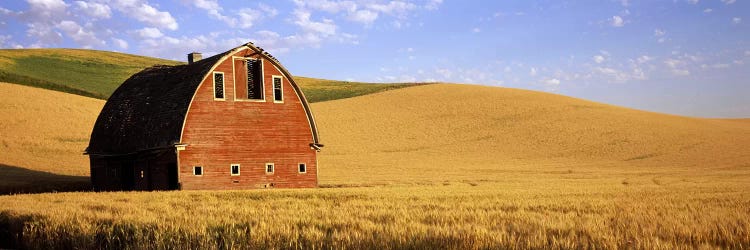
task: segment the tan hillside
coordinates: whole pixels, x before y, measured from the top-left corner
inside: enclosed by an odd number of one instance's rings
[[[439,181],[496,181],[507,178],[509,174],[584,172],[595,173],[620,172],[689,172],[697,174],[750,168],[750,124],[742,120],[701,119],[660,114],[618,107],[552,94],[515,89],[451,84],[438,84],[391,91],[349,99],[313,104],[313,110],[320,128],[321,140],[326,146],[320,158],[322,182],[328,184],[362,184],[417,183]]]
[[[197,248],[320,248],[384,249],[405,248],[425,249],[444,248],[467,249],[503,248],[518,249],[583,249],[674,249],[689,248],[746,249],[750,244],[750,202],[750,158],[747,148],[750,138],[749,120],[696,119],[639,111],[550,94],[523,90],[463,85],[437,84],[400,89],[346,99],[312,104],[325,146],[319,157],[322,186],[377,186],[369,187],[224,191],[50,193],[27,195],[0,195],[0,248],[24,249],[84,248],[169,248],[177,245]],[[102,101],[21,86],[0,84],[0,135],[3,141],[0,157],[0,192],[12,190],[14,185],[58,187],[88,182],[86,176],[89,167],[81,151]]]
[[[104,104],[102,100],[54,91],[6,83],[0,83],[0,138],[0,164],[47,172],[68,175],[89,176],[88,158],[82,154],[87,145],[91,130],[98,114]]]
[[[655,178],[670,179],[665,173],[701,174],[734,171],[750,168],[750,126],[747,119],[728,120],[689,118],[634,110],[551,94],[524,90],[470,85],[436,84],[394,90],[352,98],[312,104],[313,111],[319,126],[322,142],[326,145],[320,155],[320,180],[323,185],[357,185],[430,184],[448,182],[494,182],[533,176],[546,177],[562,173],[583,177],[615,173],[632,175],[630,182],[651,181]],[[0,88],[0,141],[0,165],[64,175],[88,176],[88,159],[81,153],[86,147],[91,128],[104,101],[80,96],[11,84],[1,83]],[[0,175],[5,175],[9,172],[7,167]]]

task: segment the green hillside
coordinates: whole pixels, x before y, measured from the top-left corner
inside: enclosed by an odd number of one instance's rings
[[[147,67],[158,64],[174,65],[180,62],[113,52],[73,49],[14,49],[10,50],[0,50],[0,81],[39,87],[102,99],[106,99],[121,83],[131,75]]]
[[[183,62],[105,51],[74,49],[5,49],[0,51],[0,82],[7,82],[48,89],[101,99],[107,99],[116,88],[131,75],[145,68],[155,65],[176,65]],[[412,83],[402,83],[388,84],[349,82],[301,77],[294,77],[310,102],[317,102],[345,98],[416,85]]]

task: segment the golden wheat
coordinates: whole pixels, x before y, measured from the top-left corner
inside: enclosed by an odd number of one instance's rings
[[[88,139],[95,120],[105,101],[70,94],[6,83],[0,83],[0,147],[0,164],[59,174],[85,176],[89,174],[87,157],[82,154],[88,144]]]
[[[0,232],[0,247],[51,248],[268,248],[287,249],[314,248],[415,249],[434,248],[474,249],[489,248],[631,248],[640,249],[719,248],[750,248],[750,158],[750,123],[746,120],[699,119],[644,112],[555,95],[513,89],[460,85],[436,84],[383,92],[355,98],[312,104],[325,148],[320,155],[320,180],[324,187],[349,186],[354,187],[286,190],[72,193],[0,196]],[[24,146],[32,142],[53,140],[58,134],[87,136],[91,125],[64,120],[74,114],[46,106],[36,109],[17,99],[0,105],[12,111],[3,111],[3,141],[19,153],[2,155],[0,165],[15,160],[17,165],[54,171],[64,171],[46,167],[26,151],[47,147],[45,142]],[[36,124],[47,119],[32,120],[34,116],[59,115],[68,127],[59,131]],[[14,124],[24,122],[38,134],[5,138]],[[87,101],[85,105],[93,110],[80,110],[81,119],[94,119],[102,102]],[[59,157],[82,158],[79,168],[84,173],[88,169],[84,158],[71,147]],[[19,109],[26,109],[32,117],[21,119]],[[27,92],[42,91],[24,89],[15,93],[23,99]],[[44,91],[41,99],[55,99]]]

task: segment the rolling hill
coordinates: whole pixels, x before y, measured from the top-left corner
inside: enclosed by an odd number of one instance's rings
[[[0,193],[19,191],[52,190],[63,190],[78,189],[87,186],[89,171],[86,167],[88,163],[88,158],[82,154],[88,143],[88,139],[97,116],[104,104],[103,100],[54,91],[0,82],[0,153],[0,189]]]
[[[326,146],[320,154],[320,183],[325,186],[357,186],[431,184],[446,182],[491,182],[507,179],[509,175],[543,175],[563,173],[578,174],[639,173],[643,176],[629,181],[651,181],[668,173],[680,172],[697,174],[742,171],[750,167],[750,154],[745,149],[750,143],[750,125],[744,120],[691,118],[634,110],[557,95],[516,89],[450,84],[432,84],[313,104],[312,109],[320,128],[321,140]],[[84,176],[88,175],[88,161],[81,153],[86,146],[89,132],[104,101],[74,95],[9,84],[0,84],[0,105],[2,145],[0,164],[61,175]],[[30,102],[26,100],[47,100],[43,102]]]
[[[505,181],[509,175],[538,175],[567,173],[605,176],[614,173],[639,173],[641,177],[634,177],[630,182],[643,180],[650,183],[653,178],[665,177],[665,173],[691,173],[697,175],[717,174],[723,171],[747,171],[750,167],[750,124],[743,120],[702,119],[676,116],[629,109],[559,95],[516,89],[448,84],[437,84],[380,93],[349,99],[319,103],[312,106],[321,131],[321,140],[326,146],[320,157],[322,183],[330,184],[363,184],[426,183],[444,181]]]
[[[78,49],[0,49],[0,82],[8,82],[54,90],[101,99],[107,99],[116,88],[125,80],[133,74],[153,65],[176,65],[184,62],[174,61],[114,52]],[[314,102],[345,98],[394,89],[418,85],[414,83],[394,83],[390,84],[368,83],[329,80],[303,77],[295,77],[296,81],[304,91],[309,101]]]
[[[684,248],[721,248],[742,249],[748,246],[750,184],[750,123],[746,120],[699,119],[639,111],[552,94],[514,89],[452,84],[433,84],[311,104],[325,146],[319,156],[321,186],[333,188],[278,190],[151,192],[54,193],[0,196],[0,248],[170,248],[176,245],[210,249],[244,245],[254,248],[353,248],[357,249],[434,248],[478,249],[483,248],[607,248],[665,249]],[[81,152],[102,100],[11,84],[0,85],[0,192],[86,190],[88,165]]]

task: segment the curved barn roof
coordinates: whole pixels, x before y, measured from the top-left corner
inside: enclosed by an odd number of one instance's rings
[[[104,106],[94,126],[86,153],[93,155],[115,155],[135,153],[148,150],[172,147],[180,142],[182,130],[186,115],[191,102],[198,88],[205,78],[215,67],[229,55],[246,47],[260,53],[263,58],[267,59],[284,73],[299,96],[308,118],[313,134],[313,143],[318,145],[317,129],[306,99],[288,71],[271,55],[250,43],[243,45],[225,52],[190,64],[171,66],[156,66],[145,69],[135,74],[125,81],[110,97]]]

